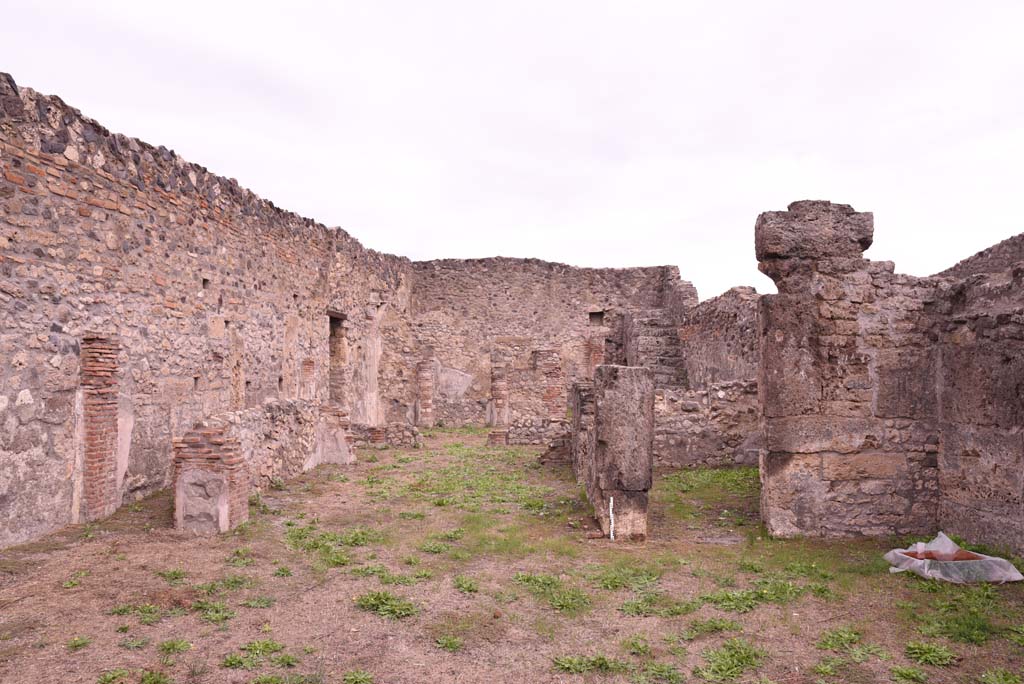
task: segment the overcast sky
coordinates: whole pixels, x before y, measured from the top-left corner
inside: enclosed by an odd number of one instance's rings
[[[828,199],[875,212],[875,244],[867,256],[895,261],[900,272],[928,275],[1024,229],[1024,2],[893,2],[655,2],[422,0],[305,3],[131,2],[1,2],[0,67],[22,85],[59,96],[111,129],[166,146],[286,208],[349,231],[369,247],[415,258],[528,256],[586,266],[677,265],[705,299],[741,283],[772,293],[772,282],[758,273],[752,250],[755,215],[799,199]]]

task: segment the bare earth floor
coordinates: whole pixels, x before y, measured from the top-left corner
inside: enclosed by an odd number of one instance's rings
[[[567,467],[538,466],[530,449],[486,447],[482,431],[437,430],[422,449],[362,451],[358,465],[323,467],[253,500],[251,522],[235,533],[208,539],[188,538],[172,530],[170,497],[164,493],[123,509],[110,519],[0,553],[0,682],[246,683],[567,682],[971,682],[1013,684],[1024,671],[1024,586],[955,587],[889,574],[881,554],[904,539],[853,543],[767,540],[757,518],[757,476],[754,470],[658,472],[652,502],[651,540],[637,545],[593,538],[586,505]]]

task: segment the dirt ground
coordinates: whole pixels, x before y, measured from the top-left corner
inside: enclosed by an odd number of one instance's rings
[[[0,552],[0,681],[5,683],[298,684],[561,682],[757,682],[761,684],[907,682],[1014,684],[1024,672],[1024,586],[954,587],[889,573],[881,554],[906,540],[830,542],[768,540],[758,521],[756,470],[661,471],[655,476],[649,541],[632,543],[590,538],[594,525],[568,466],[540,466],[535,449],[486,447],[483,431],[433,430],[422,449],[361,450],[357,465],[323,467],[253,498],[249,525],[217,538],[189,538],[173,531],[168,492],[124,508],[97,525],[77,526],[34,543]]]

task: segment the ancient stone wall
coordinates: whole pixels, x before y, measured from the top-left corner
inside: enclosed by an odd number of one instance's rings
[[[659,388],[655,391],[654,404],[655,431],[654,436],[654,458],[657,465],[680,466],[708,466],[757,465],[761,441],[759,424],[760,414],[756,380],[715,383],[699,389],[673,388]]]
[[[109,512],[123,501],[168,485],[171,477],[171,444],[204,416],[261,405],[265,398],[328,401],[334,384],[340,404],[362,423],[384,423],[390,413],[406,414],[414,400],[414,372],[406,367],[402,349],[410,344],[408,260],[368,251],[346,234],[280,210],[231,181],[183,160],[172,151],[110,132],[59,100],[15,87],[7,75],[0,77],[0,472],[0,546],[28,539],[59,526]],[[114,365],[101,411],[85,360],[90,339],[114,339],[118,346],[104,362]],[[328,344],[332,330],[345,337]],[[98,439],[104,452],[97,461]]]
[[[782,536],[928,533],[934,529],[938,502],[938,464],[939,436],[935,377],[936,346],[928,334],[933,321],[926,309],[938,297],[939,281],[894,274],[892,263],[867,261],[860,255],[872,242],[873,215],[855,212],[849,206],[810,201],[792,203],[787,211],[761,214],[755,227],[757,256],[762,270],[776,282],[779,294],[762,296],[760,313],[762,360],[759,382],[764,424],[765,450],[762,457],[762,514],[771,533]]]
[[[961,263],[961,267],[943,273],[966,276],[948,289],[936,308],[942,317],[936,336],[939,340],[937,364],[941,442],[939,469],[941,497],[937,521],[946,532],[1024,553],[1024,252],[1019,251],[1010,259],[1001,248],[1013,242],[1024,246],[1024,235]]]
[[[475,260],[447,260],[413,263],[412,318],[419,352],[437,359],[434,404],[435,419],[446,424],[498,424],[487,408],[495,403],[492,390],[492,354],[499,351],[509,389],[507,422],[533,434],[545,431],[548,421],[566,419],[567,389],[573,380],[591,377],[597,363],[605,360],[605,345],[618,346],[613,327],[624,309],[658,307],[669,303],[680,310],[697,303],[694,287],[680,279],[676,267],[621,269],[586,269],[529,259],[496,258]]]
[[[719,296],[702,302],[687,312],[678,328],[678,335],[686,387],[701,388],[720,382],[756,380],[760,361],[760,343],[757,327],[757,314],[760,295],[751,287],[735,287]]]

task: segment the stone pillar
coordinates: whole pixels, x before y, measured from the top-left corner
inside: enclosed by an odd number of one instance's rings
[[[83,488],[84,492],[83,518],[87,521],[97,520],[113,513],[118,505],[118,489],[116,479],[118,407],[117,358],[120,344],[109,338],[91,334],[85,336],[81,343],[81,385],[83,390],[84,460]]]
[[[570,396],[571,425],[570,432],[570,453],[574,472],[578,481],[583,482],[588,481],[591,477],[590,473],[593,465],[594,441],[594,391],[592,382],[579,381],[573,384]]]
[[[654,385],[652,372],[647,368],[604,365],[596,368],[594,384],[594,438],[587,444],[594,449],[588,459],[580,465],[587,493],[603,532],[617,539],[644,540],[647,534],[648,493],[652,484],[654,417]]]
[[[248,520],[248,501],[250,489],[250,478],[246,469],[238,440],[228,435],[228,425],[213,423],[192,430],[174,442],[174,471],[175,525],[177,529],[203,535],[210,535],[229,531]]]
[[[928,338],[929,321],[924,308],[935,286],[930,280],[894,275],[892,263],[866,261],[861,254],[873,241],[873,216],[845,205],[810,201],[791,203],[788,211],[762,213],[755,226],[756,252],[760,269],[775,281],[779,294],[763,296],[760,302],[761,357],[759,387],[764,448],[761,453],[762,515],[771,535],[845,536],[923,533],[934,530],[937,496],[934,345]]]
[[[493,428],[488,435],[487,444],[493,446],[504,445],[508,444],[508,429],[510,414],[508,374],[508,358],[506,354],[495,350],[491,355],[491,397],[488,408],[488,424]]]
[[[533,352],[533,365],[539,376],[540,388],[547,418],[554,420],[564,420],[567,406],[565,380],[561,365],[561,359],[557,350],[551,349],[539,349]]]
[[[416,380],[417,396],[415,412],[415,425],[423,427],[432,427],[434,423],[433,398],[435,385],[434,376],[434,360],[421,360],[416,367]]]

